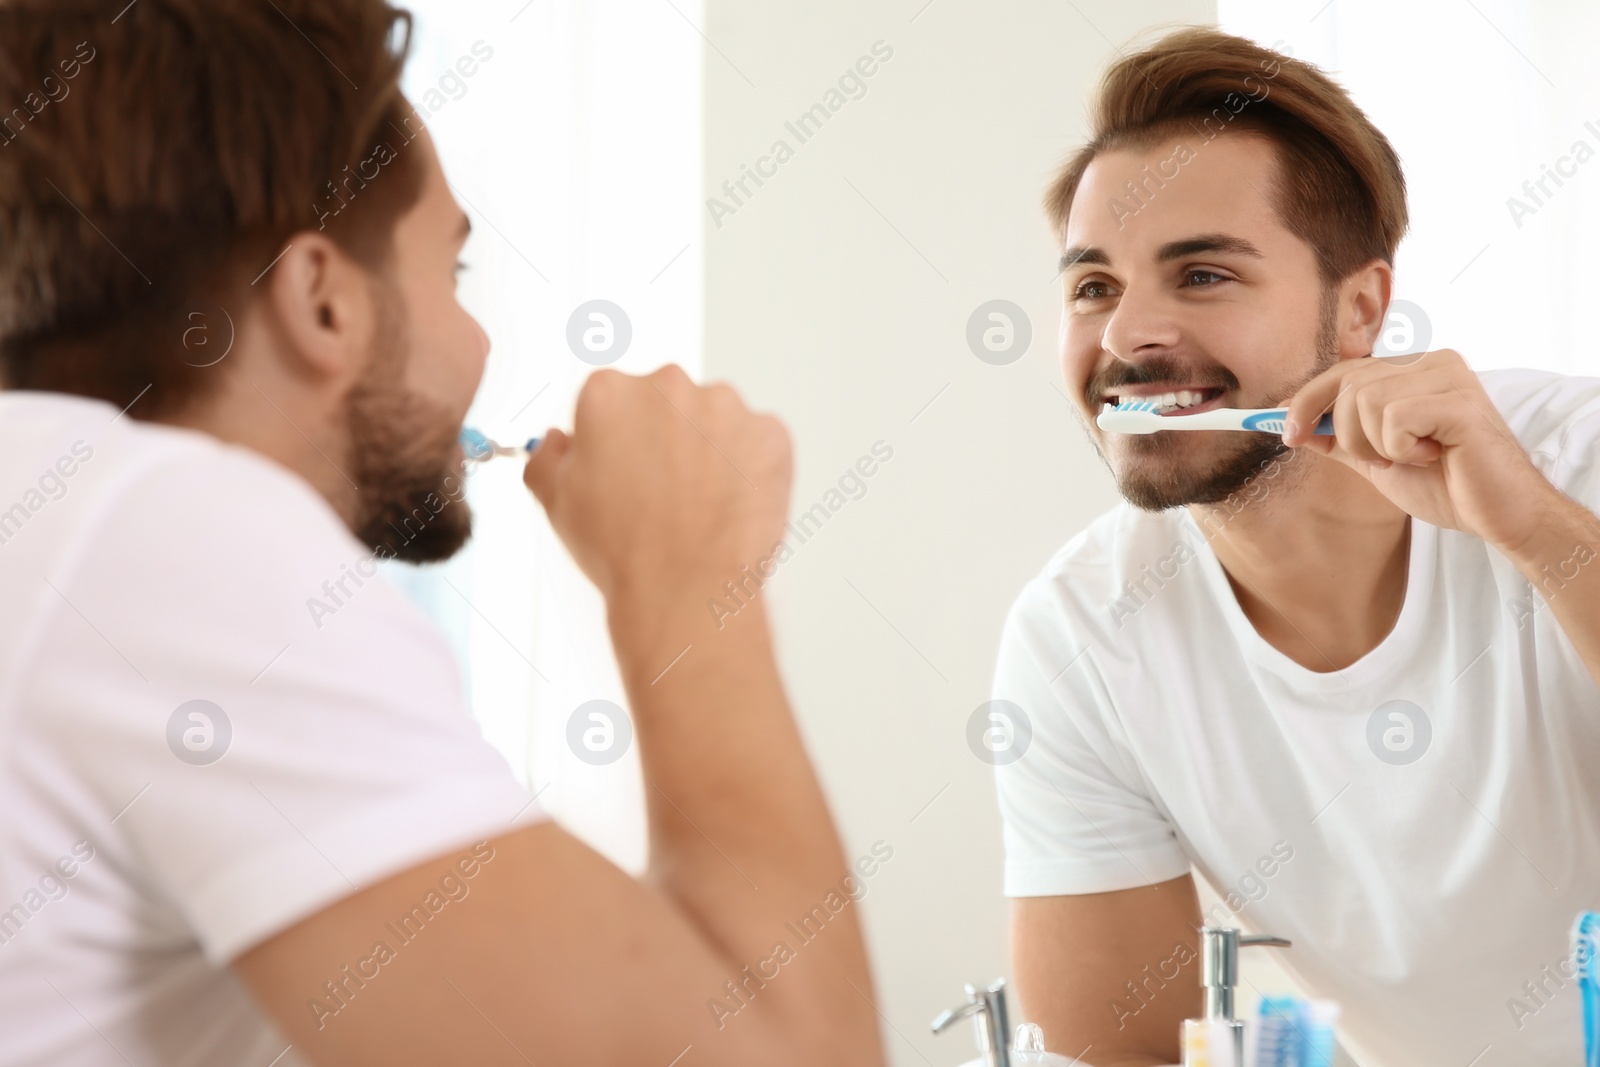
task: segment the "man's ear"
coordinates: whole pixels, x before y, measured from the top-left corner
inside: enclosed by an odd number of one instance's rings
[[[1341,359],[1362,357],[1374,353],[1384,325],[1392,291],[1393,269],[1383,260],[1374,260],[1340,282],[1337,327]]]
[[[377,312],[367,273],[353,258],[325,235],[303,231],[291,237],[281,258],[270,269],[264,281],[268,290],[264,304],[274,333],[286,343],[284,355],[292,372],[316,377],[355,378],[370,354],[370,344],[375,332]]]

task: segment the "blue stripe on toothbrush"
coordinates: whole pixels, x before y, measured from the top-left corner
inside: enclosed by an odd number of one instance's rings
[[[1241,425],[1244,430],[1256,430],[1280,434],[1284,432],[1287,409],[1271,409],[1256,412],[1245,418]],[[1331,412],[1321,415],[1312,434],[1331,436],[1335,434]]]

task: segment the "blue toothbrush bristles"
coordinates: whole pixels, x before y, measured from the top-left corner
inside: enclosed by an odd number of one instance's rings
[[[469,460],[484,462],[497,456],[517,456],[524,459],[540,446],[541,437],[530,438],[523,446],[517,447],[500,444],[473,427],[463,427],[458,438],[465,455]]]
[[[493,455],[495,451],[493,443],[482,433],[474,428],[464,427],[461,431],[459,439],[464,452],[468,458],[476,460],[486,459]]]

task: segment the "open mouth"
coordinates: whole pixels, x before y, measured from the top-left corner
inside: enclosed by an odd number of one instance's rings
[[[1157,404],[1157,414],[1164,416],[1180,416],[1194,414],[1217,407],[1226,391],[1221,387],[1186,388],[1173,390],[1152,390],[1148,387],[1130,387],[1122,390],[1108,391],[1104,397],[1104,402],[1113,405],[1131,401],[1153,402]]]

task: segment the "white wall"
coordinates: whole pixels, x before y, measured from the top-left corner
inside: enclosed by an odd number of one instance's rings
[[[1589,320],[1590,295],[1600,283],[1600,261],[1591,253],[1600,209],[1600,84],[1593,76],[1593,45],[1600,33],[1600,6],[1586,0],[1430,0],[1400,4],[1385,0],[1218,0],[1221,27],[1270,45],[1280,40],[1296,57],[1329,69],[1391,141],[1402,158],[1409,186],[1412,228],[1397,257],[1396,298],[1419,306],[1431,325],[1430,348],[1457,347],[1476,368],[1535,367],[1571,374],[1600,375],[1600,352]],[[1548,166],[1567,173],[1529,198],[1522,185],[1542,179]]]
[[[864,900],[885,1032],[895,1064],[953,1064],[972,1058],[969,1031],[934,1039],[927,1025],[937,1011],[963,1000],[962,982],[983,982],[1008,971],[999,825],[990,770],[967,748],[966,722],[986,696],[1002,620],[1012,598],[1061,543],[1114,502],[1114,489],[1058,391],[1056,255],[1037,207],[1051,173],[1083,135],[1085,98],[1116,47],[1152,25],[1214,20],[1208,0],[1150,0],[1107,7],[1043,2],[984,5],[954,0],[865,5],[842,0],[790,5],[763,0],[706,0],[705,196],[786,139],[795,154],[728,216],[704,219],[706,377],[733,380],[753,403],[780,413],[797,439],[796,510],[807,508],[880,439],[895,452],[781,569],[769,587],[789,689],[853,855],[880,838],[896,849]],[[967,319],[980,304],[1000,297],[1023,307],[1033,327],[1031,348],[1010,366],[980,362],[966,344]],[[880,39],[894,54],[804,145],[783,126],[815,102]]]

